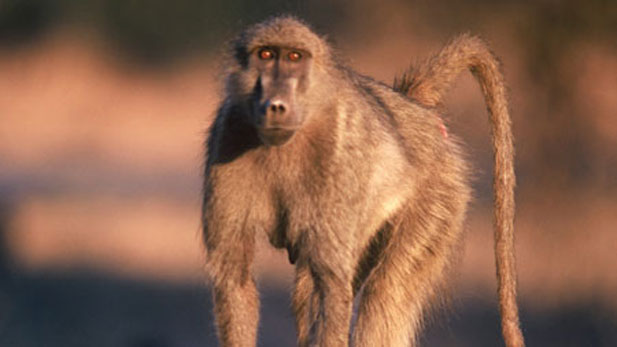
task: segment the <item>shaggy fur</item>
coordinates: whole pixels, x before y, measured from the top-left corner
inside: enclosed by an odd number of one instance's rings
[[[232,43],[226,68],[226,94],[208,136],[203,208],[204,241],[207,249],[207,266],[213,282],[216,320],[222,346],[255,346],[258,317],[258,295],[251,272],[256,233],[266,233],[275,247],[285,248],[297,269],[293,301],[299,346],[415,346],[425,313],[439,298],[461,241],[466,210],[471,195],[467,165],[453,136],[446,136],[441,119],[434,108],[460,71],[470,66],[480,83],[489,109],[495,147],[496,237],[500,303],[507,346],[524,346],[517,316],[512,232],[514,175],[512,166],[513,148],[504,87],[496,59],[477,38],[462,35],[425,64],[397,81],[394,89],[355,72],[339,63],[327,43],[306,25],[293,17],[277,17],[248,28]],[[258,107],[265,94],[278,92],[282,85],[293,85],[288,107],[293,119],[284,122],[302,125],[294,130],[290,140],[270,146],[263,136],[263,108]],[[295,65],[282,60],[261,61],[256,52],[265,47],[279,53],[291,48],[303,52],[303,60]],[[360,294],[357,321],[349,339],[354,295]]]

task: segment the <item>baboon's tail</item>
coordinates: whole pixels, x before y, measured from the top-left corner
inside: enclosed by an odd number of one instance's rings
[[[514,152],[510,118],[504,82],[499,63],[484,41],[477,37],[462,35],[451,42],[438,53],[416,69],[412,69],[394,82],[395,89],[428,106],[435,106],[440,103],[458,75],[465,69],[469,69],[480,84],[489,113],[489,119],[491,127],[494,158],[495,230],[495,249],[500,311],[502,319],[502,332],[507,347],[524,347],[524,340],[519,324],[518,309],[516,299],[517,294],[513,226],[515,204],[514,197],[515,176],[513,165]]]

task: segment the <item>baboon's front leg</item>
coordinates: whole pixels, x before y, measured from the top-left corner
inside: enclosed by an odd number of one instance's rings
[[[339,254],[332,253],[328,258],[315,257],[309,259],[310,267],[314,283],[319,299],[319,307],[315,329],[315,345],[321,347],[349,347],[349,334],[353,305],[352,279],[353,275],[351,256],[347,256],[345,249],[341,245]],[[321,245],[322,249],[328,247]],[[315,246],[314,249],[320,246]]]
[[[344,282],[332,281],[330,283],[324,284],[324,288],[320,290],[320,315],[318,320],[317,333],[317,346],[324,347],[347,347],[349,344],[349,333],[351,321],[353,301],[351,283],[348,281]]]
[[[214,310],[218,329],[218,333],[222,346],[256,346],[256,335],[259,316],[259,308],[258,293],[254,281],[251,279],[242,283],[238,282],[228,283],[214,286]]]
[[[228,219],[218,218],[213,218],[204,223],[204,236],[207,250],[206,265],[212,282],[215,318],[221,346],[228,347],[237,346],[248,347],[256,345],[257,330],[259,315],[259,297],[252,274],[252,267],[254,252],[254,229],[245,227],[240,223],[234,223]],[[218,212],[216,207],[207,212],[214,214]]]
[[[305,261],[297,264],[296,269],[295,287],[292,301],[295,317],[297,333],[298,347],[308,347],[311,336],[311,331],[316,321],[319,307],[319,296],[315,289],[314,282],[308,266]]]

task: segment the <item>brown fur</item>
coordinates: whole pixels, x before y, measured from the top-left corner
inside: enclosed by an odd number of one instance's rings
[[[357,322],[351,337],[353,346],[414,346],[426,312],[439,296],[462,236],[464,216],[470,196],[467,166],[453,137],[443,135],[441,121],[433,107],[457,74],[470,63],[448,52],[448,48],[415,73],[415,78],[405,77],[396,90],[350,70],[338,62],[326,42],[305,25],[292,17],[278,17],[247,29],[234,42],[226,71],[226,95],[209,134],[204,190],[203,218],[208,270],[213,280],[216,320],[222,346],[255,346],[258,316],[258,297],[251,271],[256,233],[267,232],[274,247],[286,247],[291,261],[296,264],[296,285],[293,297],[299,345],[348,346],[354,295],[360,293]],[[492,54],[480,56],[480,64],[471,65],[477,72],[490,109],[496,148],[496,217],[497,253],[504,328],[518,329],[512,247],[513,183],[511,136],[502,80]],[[289,48],[307,52],[300,64],[255,58],[263,46],[281,55]],[[293,96],[287,99],[285,117],[270,114],[267,108],[291,80]],[[272,137],[266,130],[270,117],[285,126],[294,125],[291,139]],[[452,45],[481,44],[475,52],[488,52],[477,38],[463,37]],[[508,340],[517,330],[503,330],[508,346],[523,346],[522,340]],[[409,85],[411,99],[398,92]]]

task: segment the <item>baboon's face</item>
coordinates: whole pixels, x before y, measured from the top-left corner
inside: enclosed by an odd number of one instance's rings
[[[289,47],[275,46],[260,46],[251,51],[248,62],[248,69],[253,70],[251,75],[256,77],[251,96],[251,105],[252,119],[260,137],[264,144],[275,146],[282,145],[289,141],[293,135],[302,125],[305,119],[305,114],[302,107],[302,101],[308,85],[308,80],[312,58],[309,52]]]

